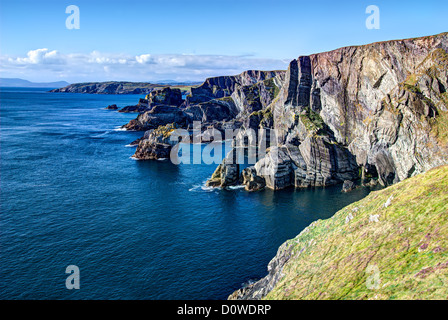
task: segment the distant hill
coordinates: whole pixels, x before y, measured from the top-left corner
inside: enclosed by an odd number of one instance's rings
[[[161,80],[157,81],[157,83],[162,85],[179,86],[194,86],[199,85],[203,83],[203,81],[184,81],[182,82],[174,80]]]
[[[69,85],[69,83],[65,81],[51,82],[39,82],[39,83],[26,80],[18,78],[0,78],[0,86],[5,87],[30,87],[51,88],[55,88],[63,87]]]
[[[152,91],[157,89],[161,89],[168,86],[175,87],[188,91],[191,85],[189,85],[185,82],[181,84],[173,82],[169,84],[165,83],[163,84],[159,83],[139,82],[113,81],[109,81],[107,82],[99,82],[77,83],[71,84],[67,86],[57,89],[51,90],[51,92],[68,93],[79,93],[102,94],[146,94]]]

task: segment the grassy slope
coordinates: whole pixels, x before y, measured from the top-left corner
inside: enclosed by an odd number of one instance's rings
[[[268,295],[266,299],[448,299],[448,166],[443,166],[406,180],[380,191],[373,192],[367,197],[342,209],[329,219],[316,221],[294,239],[288,241],[287,245],[294,245],[292,257],[283,269],[284,277]],[[366,284],[375,284],[375,267],[379,272],[379,285],[369,289]],[[390,204],[385,206],[389,199]]]

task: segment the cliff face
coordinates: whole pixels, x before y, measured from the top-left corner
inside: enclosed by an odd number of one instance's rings
[[[204,102],[209,100],[222,98],[230,96],[234,92],[240,87],[245,86],[250,86],[265,80],[278,76],[281,76],[286,72],[282,71],[269,71],[249,70],[241,73],[241,74],[234,76],[224,76],[208,78],[202,85],[191,89],[191,95],[187,97],[185,106],[187,107],[192,104]]]
[[[284,76],[275,78],[278,93],[267,99],[268,104],[257,103],[257,109],[252,109],[252,104],[245,102],[239,103],[242,115],[246,116],[243,128],[276,128],[278,146],[255,165],[257,175],[265,179],[267,188],[278,189],[293,186],[298,187],[323,186],[361,178],[365,184],[371,178],[386,186],[448,162],[447,116],[448,96],[446,92],[447,84],[448,57],[447,50],[448,37],[445,33],[439,35],[413,39],[390,41],[355,47],[347,47],[328,52],[300,57],[292,61]],[[259,109],[273,118],[266,122],[255,116]]]
[[[242,122],[246,120],[253,111],[259,111],[267,107],[279,91],[278,86],[285,75],[285,71],[267,71],[249,70],[235,76],[225,76],[209,78],[202,84],[196,87],[191,87],[191,92],[181,104],[178,98],[173,98],[176,89],[170,90],[166,88],[156,91],[148,95],[146,99],[137,106],[131,106],[133,111],[141,112],[136,118],[122,127],[129,130],[144,131],[174,123],[179,128],[191,128],[193,121],[201,121],[204,128],[211,126],[222,132],[227,128],[235,129],[240,128]],[[146,146],[157,146],[157,142],[150,141],[145,147],[139,145],[134,156],[140,159],[151,159],[156,158],[152,149]],[[158,92],[164,92],[163,105],[159,105],[155,98],[162,95]],[[160,156],[164,159],[166,155],[164,151]]]
[[[446,122],[447,102],[447,33],[439,35],[421,38],[377,43],[363,46],[343,48],[328,52],[298,58],[290,63],[279,97],[271,106],[274,111],[274,127],[279,131],[279,143],[300,145],[308,139],[310,130],[296,122],[295,116],[306,118],[315,115],[311,122],[320,123],[324,126],[322,132],[329,137],[329,141],[347,149],[356,158],[356,164],[371,174],[377,175],[380,183],[388,185],[447,162],[447,146],[435,128]],[[319,138],[310,144],[315,149]],[[336,156],[334,161],[339,162]]]
[[[229,299],[356,299],[446,299],[448,292],[447,282],[448,278],[448,239],[446,235],[448,231],[448,166],[441,166],[379,191],[375,191],[365,198],[342,209],[329,219],[316,221],[300,233],[296,238],[289,240],[282,245],[268,267],[268,275],[254,284],[234,292]]]
[[[188,128],[195,119],[220,130],[224,128],[243,129],[235,142],[235,146],[245,146],[244,137],[249,128],[257,133],[275,129],[275,134],[269,134],[268,145],[273,146],[270,152],[251,169],[255,179],[268,188],[279,189],[291,186],[297,187],[324,186],[361,178],[363,183],[372,182],[387,186],[447,162],[448,142],[447,134],[448,116],[447,72],[448,66],[447,41],[448,35],[444,34],[420,38],[375,43],[368,45],[341,48],[328,52],[300,57],[292,61],[286,71],[247,71],[238,75],[209,78],[200,86],[191,88],[191,92],[180,106],[170,105],[173,115],[168,116],[166,111],[157,113],[147,108],[125,127],[134,130],[146,130],[174,122],[180,127]]]

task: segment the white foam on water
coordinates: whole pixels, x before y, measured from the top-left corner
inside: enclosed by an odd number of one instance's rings
[[[127,147],[137,147],[138,145],[137,144],[131,145],[132,144],[128,144],[124,146]]]
[[[223,188],[219,187],[206,186],[207,179],[206,181],[202,182],[202,184],[200,184],[192,185],[194,186],[187,191],[194,192],[212,192],[217,190],[221,190]]]
[[[218,189],[222,189],[219,187],[214,187],[202,185],[201,188],[201,190],[208,192],[210,192],[214,191]]]
[[[126,128],[118,127],[112,130],[117,131],[127,131],[127,129]]]
[[[232,190],[236,190],[241,189],[245,187],[244,185],[239,185],[235,186],[229,186],[228,188]]]
[[[106,132],[92,136],[94,138],[98,138],[106,135],[110,133],[112,131],[106,131]]]

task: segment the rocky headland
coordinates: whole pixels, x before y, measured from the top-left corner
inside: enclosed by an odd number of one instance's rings
[[[148,94],[152,91],[169,87],[171,85],[145,82],[136,82],[114,81],[109,81],[107,82],[96,82],[78,83],[70,84],[64,87],[56,89],[51,90],[50,92],[62,93],[75,93],[98,94]],[[190,85],[184,84],[174,86],[184,91],[186,95],[190,89]]]
[[[249,70],[235,76],[222,76],[207,79],[203,84],[192,88],[184,100],[176,89],[165,88],[153,91],[131,110],[140,114],[123,127],[129,130],[147,131],[171,124],[191,131],[193,121],[201,121],[203,128],[213,128],[222,132],[226,129],[241,129],[241,137],[249,130],[259,133],[272,130],[277,134],[268,141],[267,154],[244,174],[234,164],[222,162],[208,184],[218,187],[244,183],[249,191],[267,187],[275,190],[289,187],[304,188],[330,185],[344,182],[349,187],[357,179],[363,184],[379,184],[388,186],[447,162],[448,85],[447,74],[448,59],[447,48],[447,32],[439,35],[411,39],[388,41],[359,46],[346,47],[327,52],[300,57],[291,61],[286,71],[263,71]],[[157,158],[157,150],[149,150],[143,138],[134,157],[142,159]],[[235,146],[246,147],[244,139],[235,139]],[[232,173],[232,177],[226,179],[226,172]],[[149,145],[157,146],[157,140]],[[144,156],[145,151],[153,156]]]

